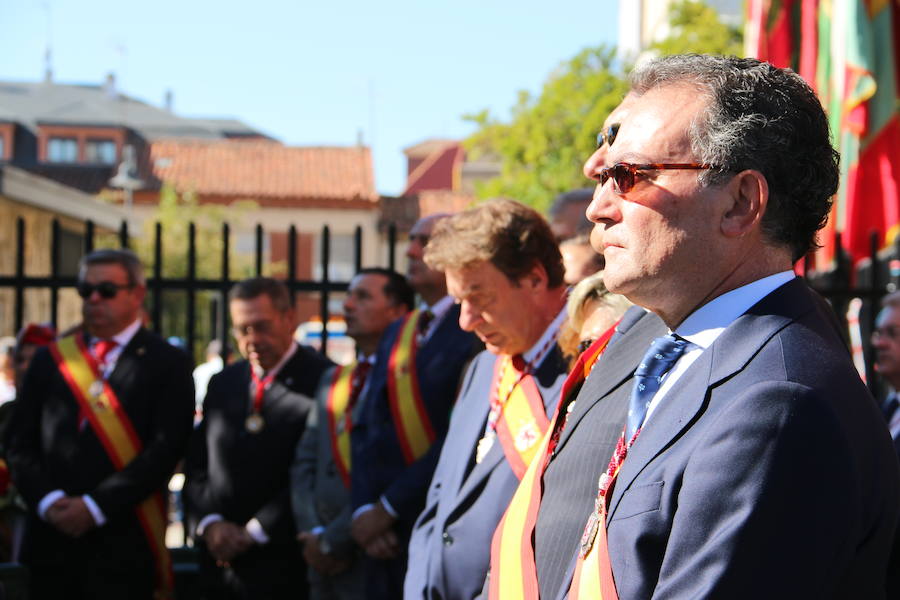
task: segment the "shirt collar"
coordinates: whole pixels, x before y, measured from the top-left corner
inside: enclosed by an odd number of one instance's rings
[[[122,348],[126,347],[142,325],[142,320],[139,318],[111,338],[111,340],[116,342],[118,348]],[[91,335],[90,342],[92,345],[101,340],[101,338]]]
[[[453,299],[450,295],[446,295],[429,307],[428,303],[422,302],[419,309],[423,311],[428,310],[435,316],[433,322],[436,322],[442,318],[449,310],[453,304]]]
[[[263,371],[251,364],[251,368],[255,369],[258,376],[262,377],[264,374],[266,377],[270,376],[274,379],[282,368],[291,358],[296,353],[298,344],[293,340],[289,348],[282,357],[280,361],[271,369],[267,371]]]
[[[550,354],[546,351],[541,357],[540,353],[545,347],[558,336],[561,327],[567,316],[565,304],[560,312],[548,326],[534,345],[521,355],[526,364],[530,364],[532,360],[539,359],[542,364],[544,358]],[[534,364],[532,368],[536,370],[541,364]]]
[[[715,298],[695,311],[673,332],[705,351],[727,327],[759,301],[781,286],[795,278],[794,271],[784,271],[763,278],[730,291]]]

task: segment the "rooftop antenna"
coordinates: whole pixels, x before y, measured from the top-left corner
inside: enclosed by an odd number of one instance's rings
[[[44,59],[45,64],[44,77],[45,83],[51,83],[53,74],[52,69],[52,15],[51,4],[49,0],[42,3],[46,13],[47,34],[46,35],[46,45]]]

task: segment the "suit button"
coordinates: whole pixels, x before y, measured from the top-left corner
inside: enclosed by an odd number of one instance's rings
[[[444,531],[442,535],[442,539],[445,546],[450,546],[454,543],[454,539],[450,536],[448,532]]]

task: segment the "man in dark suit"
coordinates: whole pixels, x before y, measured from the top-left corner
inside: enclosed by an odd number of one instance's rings
[[[872,335],[872,345],[875,351],[875,369],[890,386],[890,390],[882,402],[881,407],[897,452],[900,457],[900,399],[897,394],[900,389],[900,292],[893,292],[885,297],[882,301],[882,309],[877,318],[876,327]]]
[[[366,552],[366,585],[369,598],[401,598],[408,540],[414,521],[423,508],[428,485],[437,463],[463,369],[477,347],[476,337],[458,328],[459,309],[447,294],[444,273],[427,268],[422,256],[433,227],[444,215],[435,215],[418,220],[410,232],[408,279],[423,301],[420,307],[389,327],[379,345],[370,379],[353,415],[351,496],[354,509],[351,531],[353,538]]]
[[[853,367],[846,346],[819,298],[791,272],[792,263],[814,248],[816,232],[826,220],[838,181],[837,156],[830,144],[827,119],[814,92],[795,74],[755,60],[689,55],[652,60],[633,72],[627,111],[611,148],[588,159],[584,171],[599,182],[587,216],[602,229],[606,286],[661,317],[670,334],[654,339],[631,378],[626,425],[610,466],[596,486],[596,503],[577,542],[563,542],[576,554],[570,580],[545,596],[587,597],[614,588],[620,598],[675,597],[882,598],[900,503],[900,469],[881,415]],[[536,536],[537,550],[550,537]]]
[[[404,316],[414,306],[414,292],[405,278],[391,269],[369,268],[360,271],[351,281],[344,304],[344,317],[347,335],[355,340],[357,359],[353,363],[326,370],[318,384],[315,407],[309,414],[305,431],[297,447],[291,471],[291,496],[298,534],[309,569],[310,595],[311,600],[358,600],[365,597],[364,576],[359,548],[351,538],[350,474],[352,470],[349,439],[353,425],[351,414],[370,373],[379,340],[390,323]]]
[[[188,357],[142,327],[139,315],[145,292],[144,274],[137,256],[126,250],[96,250],[82,258],[77,288],[83,302],[83,331],[38,350],[26,374],[21,397],[10,426],[7,455],[15,483],[31,509],[21,558],[31,571],[31,598],[46,598],[152,598],[154,589],[171,586],[171,569],[164,541],[166,484],[184,450],[191,430],[193,388]]]
[[[548,223],[534,210],[512,201],[498,200],[466,211],[439,223],[425,253],[429,266],[446,271],[449,292],[461,306],[460,327],[476,333],[487,347],[468,368],[438,465],[429,489],[426,506],[416,523],[409,547],[410,557],[404,589],[405,599],[469,600],[479,594],[489,565],[491,536],[520,480],[539,448],[569,366],[556,342],[565,318],[566,289],[561,256]]]
[[[237,283],[229,295],[233,332],[244,360],[231,365],[211,379],[204,404],[203,419],[195,433],[185,467],[186,481],[184,493],[188,512],[196,526],[195,532],[201,554],[201,584],[206,598],[302,598],[306,596],[305,568],[295,537],[295,527],[290,504],[288,471],[321,374],[334,363],[292,339],[296,325],[289,293],[281,282],[268,278],[254,278]]]

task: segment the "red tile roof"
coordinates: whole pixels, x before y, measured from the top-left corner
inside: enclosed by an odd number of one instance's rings
[[[227,196],[259,200],[266,204],[270,203],[303,205],[305,201],[344,200],[356,205],[361,201],[376,204],[378,197],[375,187],[370,149],[366,147],[288,147],[273,141],[173,140],[153,141],[150,148],[150,162],[154,176],[164,183],[173,184],[178,192],[192,191],[201,196]]]

